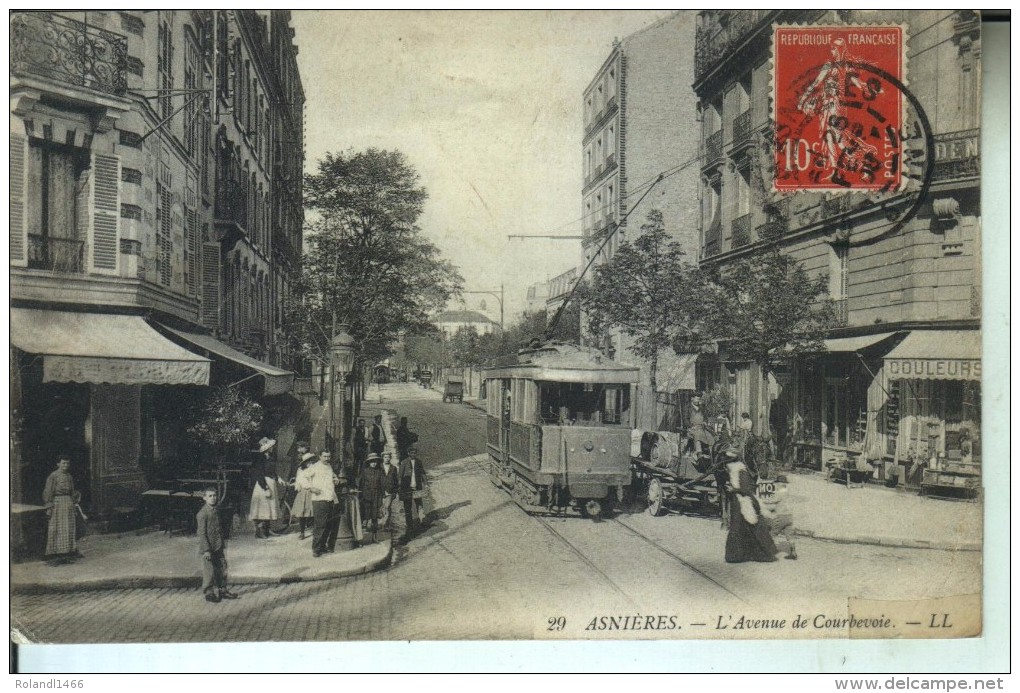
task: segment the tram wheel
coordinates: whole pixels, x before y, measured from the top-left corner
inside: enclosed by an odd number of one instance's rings
[[[582,515],[590,518],[594,521],[597,522],[601,521],[603,513],[603,506],[601,501],[597,499],[587,499],[581,507]]]
[[[662,515],[664,511],[664,494],[661,482],[656,478],[652,478],[649,483],[647,496],[648,500],[648,510],[651,515],[656,516]]]

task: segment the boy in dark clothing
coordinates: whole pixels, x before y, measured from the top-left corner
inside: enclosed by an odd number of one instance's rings
[[[385,472],[379,467],[380,459],[379,455],[371,453],[366,460],[368,466],[364,469],[361,479],[361,497],[363,508],[363,518],[369,525],[372,536],[371,541],[375,543],[378,530],[379,512],[382,504],[386,483]]]
[[[370,452],[381,455],[384,451],[387,440],[387,436],[382,423],[382,415],[376,415],[370,433],[371,440],[370,443]]]
[[[203,582],[202,587],[206,601],[216,603],[224,599],[235,599],[239,597],[227,589],[228,566],[225,556],[225,544],[218,514],[216,510],[217,498],[217,489],[210,487],[205,489],[203,496],[206,503],[197,514],[197,533],[202,561]]]

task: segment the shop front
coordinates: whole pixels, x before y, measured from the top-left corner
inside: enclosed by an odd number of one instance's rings
[[[783,422],[788,429],[789,450],[795,464],[819,470],[848,466],[866,471],[868,462],[882,457],[881,426],[880,416],[884,404],[885,394],[881,358],[905,335],[902,331],[824,340],[825,351],[801,356],[794,365],[790,385],[782,388],[772,408],[792,412]]]
[[[43,487],[61,452],[72,455],[72,473],[82,496],[82,508],[93,520],[109,519],[118,509],[135,507],[146,485],[142,456],[143,391],[152,386],[184,387],[208,385],[210,361],[177,346],[153,330],[141,316],[88,313],[24,308],[11,308],[12,419],[12,502],[29,512],[40,506]]]
[[[925,494],[958,497],[975,497],[980,486],[981,465],[981,336],[978,330],[932,330],[912,332],[885,356],[883,373],[888,393],[884,412],[885,459],[891,476],[895,474],[900,483],[917,487]]]
[[[980,332],[963,330],[916,330],[827,340],[825,352],[800,357],[795,365],[791,392],[783,388],[778,404],[792,404],[793,415],[788,422],[794,463],[822,471],[840,466],[870,472],[873,479],[934,493],[970,495],[980,482]]]

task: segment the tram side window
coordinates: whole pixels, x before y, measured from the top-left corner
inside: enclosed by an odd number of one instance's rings
[[[559,383],[545,382],[539,386],[539,411],[543,423],[557,425],[619,425],[625,422],[629,403],[628,391],[626,387],[598,384]]]

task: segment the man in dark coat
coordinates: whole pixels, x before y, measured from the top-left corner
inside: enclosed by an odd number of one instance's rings
[[[203,583],[202,588],[206,601],[216,603],[224,599],[235,599],[239,596],[227,590],[228,567],[225,555],[225,542],[222,535],[222,530],[216,506],[217,502],[217,489],[210,487],[203,492],[205,503],[196,516],[197,534],[202,562]]]
[[[356,466],[360,466],[367,456],[369,447],[369,440],[368,442],[369,432],[364,418],[359,418],[353,434],[353,441],[354,459]]]
[[[408,457],[400,461],[398,469],[399,485],[399,494],[403,503],[406,528],[403,540],[407,541],[418,533],[421,520],[423,505],[421,496],[427,485],[427,477],[422,463],[418,458],[417,446],[413,445],[409,450]],[[415,513],[418,517],[418,521],[415,520]]]
[[[411,445],[418,441],[418,436],[409,430],[407,417],[401,417],[400,422],[395,434],[398,459],[402,460],[406,458]]]
[[[387,440],[387,436],[382,423],[382,415],[376,415],[370,433],[371,438],[370,443],[370,451],[379,455],[383,453]]]

